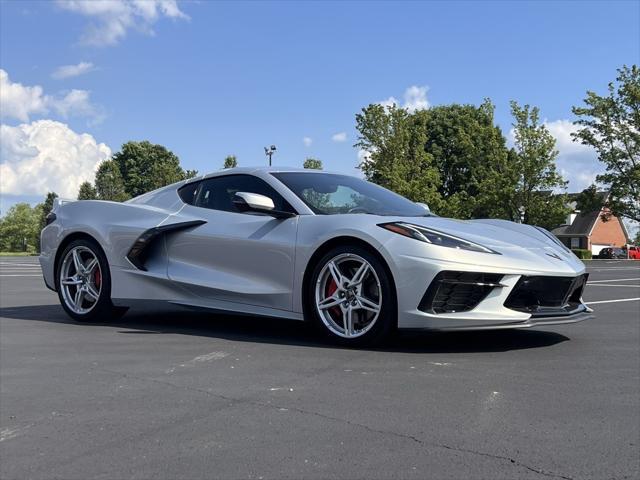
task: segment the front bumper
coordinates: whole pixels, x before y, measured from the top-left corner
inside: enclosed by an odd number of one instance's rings
[[[559,316],[531,317],[526,321],[508,322],[492,323],[488,320],[487,323],[477,324],[454,324],[438,327],[426,327],[425,329],[436,331],[468,331],[489,330],[512,329],[528,328],[542,326],[570,324],[579,322],[593,318],[593,310],[584,305],[580,312]]]
[[[536,312],[520,309],[509,308],[505,306],[511,294],[525,277],[567,277],[578,279],[585,276],[583,264],[580,270],[569,265],[562,265],[556,270],[507,269],[501,266],[471,265],[448,261],[437,261],[405,256],[399,270],[394,272],[398,302],[398,328],[405,329],[451,331],[521,328],[574,323],[592,318],[592,311],[582,301],[578,294],[573,300],[570,308],[541,308]],[[491,275],[495,274],[500,278],[498,287],[493,289],[474,306],[464,311],[443,311],[437,308],[426,309],[424,304],[425,292],[435,279],[442,278],[440,274],[449,271],[483,273],[484,282],[493,282]]]

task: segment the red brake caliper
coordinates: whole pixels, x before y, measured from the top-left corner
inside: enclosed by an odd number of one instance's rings
[[[337,291],[338,287],[334,279],[332,277],[330,281],[331,282],[327,283],[325,294],[325,299],[331,296]],[[342,318],[342,312],[339,306],[334,306],[329,309],[329,312],[333,314],[334,318]]]
[[[101,281],[101,274],[100,269],[96,268],[95,271],[94,278],[94,282],[96,286],[99,290],[100,287]]]

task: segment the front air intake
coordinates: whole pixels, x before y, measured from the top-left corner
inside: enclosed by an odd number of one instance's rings
[[[538,316],[560,315],[570,313],[581,305],[581,296],[589,274],[585,274],[575,277],[529,276],[522,276],[505,301],[504,306],[514,310]]]
[[[425,293],[418,307],[422,312],[439,314],[470,311],[486,298],[489,293],[496,288],[502,288],[500,281],[504,275],[499,274],[451,271],[443,271],[436,276]]]

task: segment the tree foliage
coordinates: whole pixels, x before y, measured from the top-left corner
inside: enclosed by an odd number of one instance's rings
[[[411,113],[395,106],[370,105],[355,117],[359,136],[357,146],[366,152],[365,159],[360,165],[367,179],[391,189],[415,201],[427,203],[431,209],[441,215],[463,218],[493,216],[506,217],[504,197],[513,184],[513,172],[509,170],[508,153],[506,141],[500,129],[494,124],[494,106],[487,100],[479,106],[454,104],[439,106]]]
[[[357,145],[365,154],[360,166],[367,179],[395,191],[412,200],[427,203],[433,211],[441,215],[462,218],[494,217],[519,221],[524,212],[524,221],[552,228],[561,223],[566,212],[566,197],[554,192],[564,187],[565,183],[555,169],[555,141],[545,127],[539,123],[538,109],[527,106],[520,108],[516,103],[512,104],[517,148],[509,149],[501,129],[495,124],[493,103],[487,99],[480,106],[455,104],[438,106],[412,113],[396,106],[369,105],[356,116],[356,125],[359,135]]]
[[[513,124],[515,140],[515,144],[512,169],[517,173],[517,181],[514,193],[510,201],[511,209],[520,210],[523,223],[538,225],[550,229],[562,223],[568,212],[566,195],[555,193],[559,190],[565,189],[567,183],[557,171],[555,162],[558,152],[555,147],[555,139],[544,125],[539,122],[539,108],[527,105],[519,106],[516,101],[511,101],[511,110],[514,120]]]
[[[237,167],[238,164],[237,159],[235,155],[228,155],[224,160],[224,164],[223,169],[233,168]]]
[[[359,135],[356,146],[366,153],[359,166],[368,180],[378,184],[412,200],[429,204],[433,210],[439,211],[441,204],[441,196],[438,190],[441,184],[440,176],[432,155],[425,151],[424,147],[427,139],[425,126],[415,114],[411,114],[405,110],[394,105],[385,107],[378,104],[372,104],[362,110],[356,117],[356,125]]]
[[[603,206],[602,196],[598,193],[596,185],[592,184],[577,195],[575,200],[576,202],[576,209],[582,212],[587,212],[600,211]]]
[[[640,70],[637,65],[625,66],[618,70],[616,81],[609,83],[607,94],[603,96],[589,90],[582,106],[573,108],[573,112],[579,119],[574,123],[582,128],[573,135],[575,141],[594,147],[600,160],[606,167],[605,173],[597,177],[597,181],[608,186],[611,196],[608,205],[615,214],[640,221]]]
[[[0,250],[5,251],[35,251],[38,247],[40,230],[39,228],[43,205],[39,203],[36,207],[32,207],[27,203],[19,203],[12,206],[4,217],[0,221]]]
[[[97,192],[93,185],[89,182],[85,180],[80,186],[78,194],[78,200],[93,200],[97,199]]]
[[[129,196],[126,191],[124,181],[117,163],[113,160],[107,160],[101,163],[96,174],[95,185],[97,196],[100,200],[107,200],[120,202],[127,200]]]
[[[303,168],[308,169],[322,170],[323,169],[323,165],[321,160],[315,158],[309,157],[307,158],[306,158],[303,164]]]
[[[39,231],[43,229],[46,225],[46,219],[47,215],[51,212],[53,208],[54,200],[58,197],[57,193],[53,192],[48,192],[42,205],[39,219],[38,224]]]
[[[195,175],[194,171],[185,172],[180,165],[178,157],[162,145],[153,144],[147,141],[137,142],[130,141],[122,145],[121,150],[113,155],[112,160],[118,167],[124,184],[125,193],[129,197],[134,197],[178,181],[188,178],[188,175]]]

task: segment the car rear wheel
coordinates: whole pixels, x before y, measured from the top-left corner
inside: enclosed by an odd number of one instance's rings
[[[335,340],[343,344],[358,346],[378,343],[388,336],[396,324],[396,307],[395,296],[389,276],[382,262],[366,249],[354,246],[346,246],[333,249],[323,256],[315,267],[309,283],[308,308],[316,326]]]
[[[119,314],[111,302],[111,281],[109,268],[105,255],[95,242],[87,239],[79,239],[70,243],[65,249],[57,266],[56,287],[61,304],[68,315],[77,321],[106,321],[110,320]]]

